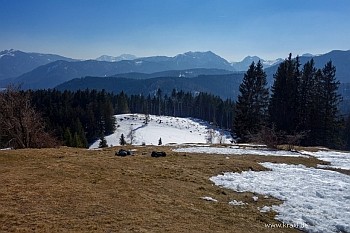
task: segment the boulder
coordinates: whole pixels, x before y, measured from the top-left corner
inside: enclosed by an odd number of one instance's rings
[[[166,153],[162,151],[152,151],[151,156],[152,157],[165,157],[166,155]]]
[[[126,150],[122,149],[119,150],[119,151],[115,153],[115,155],[124,157],[130,155],[132,155],[131,151]]]

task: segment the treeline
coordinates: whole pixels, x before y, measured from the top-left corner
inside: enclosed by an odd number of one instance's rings
[[[173,90],[171,95],[163,95],[161,90],[159,89],[152,95],[145,97],[141,95],[131,95],[127,102],[129,109],[125,109],[125,106],[117,106],[117,108],[127,110],[132,113],[138,113],[158,115],[164,115],[178,117],[191,117],[201,119],[212,123],[222,128],[231,129],[233,121],[235,105],[234,101],[229,99],[223,100],[219,97],[206,93],[193,93]]]
[[[339,82],[336,79],[336,69],[330,60],[322,69],[316,69],[313,59],[308,62],[301,68],[298,57],[292,59],[291,54],[288,58],[280,64],[274,76],[274,83],[271,89],[271,97],[267,88],[266,75],[260,62],[255,65],[253,62],[244,76],[241,86],[236,108],[236,115],[233,129],[242,141],[257,140],[262,140],[266,143],[277,144],[282,143],[301,144],[307,146],[311,146],[320,145],[335,148],[350,148],[349,140],[350,136],[349,121],[347,126],[343,125],[345,118],[339,114],[339,104],[341,101],[341,97],[338,93]]]
[[[116,94],[93,90],[80,90],[75,92],[67,91],[62,92],[55,90],[42,90],[23,92],[30,96],[30,101],[35,109],[42,114],[47,130],[53,133],[63,145],[75,147],[86,147],[96,140],[114,132],[115,128],[115,114],[135,113],[197,118],[209,121],[221,127],[228,129],[232,127],[234,108],[234,102],[230,100],[223,101],[221,98],[207,93],[198,93],[194,94],[187,92],[180,91],[178,92],[174,90],[170,96],[161,94],[163,93],[159,88],[156,92],[147,96],[139,95],[133,95],[129,96],[123,92]]]
[[[113,133],[115,129],[115,122],[114,115],[115,111],[112,103],[113,95],[104,91],[89,90],[73,92],[67,91],[62,92],[54,90],[39,90],[30,92],[31,101],[35,109],[41,112],[47,124],[47,128],[61,141],[63,145],[74,147],[86,147],[95,140],[101,136]]]

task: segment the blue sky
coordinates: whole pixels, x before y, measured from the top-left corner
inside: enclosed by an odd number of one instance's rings
[[[336,49],[345,50],[350,50],[350,0],[342,0],[224,0],[0,0],[0,51],[11,48],[31,52],[54,53],[70,57],[84,59],[95,58],[103,54],[116,56],[125,53],[129,53],[138,56],[164,55],[171,56],[188,51],[206,51],[210,50],[230,61],[238,61],[249,55],[257,55],[265,59],[284,58],[291,52],[296,55],[306,53],[320,54]]]

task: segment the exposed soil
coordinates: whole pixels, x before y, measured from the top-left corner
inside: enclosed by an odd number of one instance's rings
[[[240,172],[246,170],[265,170],[257,163],[265,161],[297,164],[301,163],[312,167],[321,162],[316,159],[254,156],[226,156],[178,153],[172,152],[170,147],[125,147],[129,149],[135,149],[134,156],[118,157],[113,154],[120,149],[118,147],[96,150],[75,149],[62,147],[54,149],[35,149],[0,151],[0,232],[300,232],[290,228],[269,228],[264,225],[278,223],[274,218],[274,213],[260,213],[258,207],[280,203],[271,197],[267,198],[251,193],[238,193],[215,186],[208,178],[226,171]],[[167,157],[151,158],[151,151],[160,149],[167,152]],[[243,206],[232,206],[227,203],[233,199],[249,203]],[[219,202],[205,201],[201,197],[210,196]],[[253,195],[259,196],[257,203],[253,199]]]

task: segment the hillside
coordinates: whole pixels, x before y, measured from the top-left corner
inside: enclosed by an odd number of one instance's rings
[[[127,143],[131,143],[134,145],[157,145],[160,137],[163,145],[170,144],[199,143],[206,143],[210,140],[214,143],[231,143],[233,140],[229,133],[229,132],[220,131],[206,122],[196,119],[149,115],[149,122],[145,125],[145,115],[141,114],[124,114],[120,115],[116,115],[116,130],[114,134],[106,136],[107,144],[114,146],[120,145],[119,140],[122,134],[124,135]],[[99,144],[99,139],[89,147],[92,148],[98,148]],[[214,139],[211,140],[208,137],[211,128],[213,130],[210,136]]]
[[[58,60],[74,61],[74,59],[69,58],[58,55],[52,54],[33,53],[29,53],[17,50],[9,49],[11,50],[5,50],[0,52],[0,80],[8,79],[12,78],[17,77],[38,67]]]
[[[35,69],[16,78],[10,81],[14,83],[22,83],[24,89],[43,89],[52,88],[64,82],[74,79],[90,75],[93,76],[111,76],[118,73],[138,72],[140,71],[145,72],[162,71],[167,69],[151,62],[145,62],[141,64],[136,64],[135,61],[106,62],[103,61],[87,60],[89,61],[79,61],[75,62],[59,61],[53,62]]]
[[[217,95],[224,99],[229,98],[235,99],[237,97],[239,86],[243,77],[243,73],[231,73],[233,74],[217,75],[200,75],[193,78],[171,77],[161,77],[145,79],[136,79],[116,77],[88,77],[71,80],[55,87],[55,89],[63,91],[68,90],[74,91],[88,89],[86,88],[100,90],[104,89],[109,92],[119,93],[119,92],[123,91],[129,94],[142,94],[146,96],[155,92],[159,87],[164,94],[171,94],[173,89],[180,90],[187,92],[197,93],[198,92],[205,92]]]

